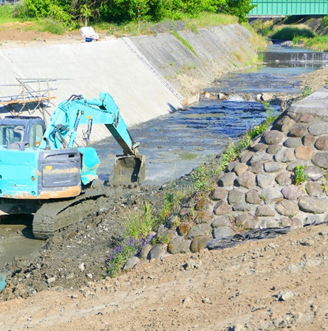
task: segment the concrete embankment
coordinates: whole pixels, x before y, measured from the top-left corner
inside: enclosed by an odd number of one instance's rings
[[[50,86],[56,88],[51,94],[56,97],[53,104],[49,110],[51,112],[59,102],[66,99],[73,94],[81,94],[88,98],[98,97],[100,92],[108,92],[113,96],[120,109],[125,120],[129,126],[137,124],[168,113],[175,109],[182,107],[184,103],[196,100],[200,88],[205,86],[215,79],[220,73],[230,71],[242,65],[246,59],[253,60],[256,53],[251,44],[251,33],[245,28],[238,24],[198,30],[198,34],[188,31],[179,31],[180,36],[195,50],[195,54],[191,51],[184,44],[171,34],[160,34],[156,36],[147,36],[126,38],[89,43],[53,45],[45,45],[36,47],[6,48],[0,49],[0,96],[16,95],[22,92],[18,86],[2,86],[17,83],[15,78],[42,78],[57,79]],[[95,141],[108,136],[106,129],[101,128],[93,131],[92,140]],[[3,115],[9,108],[1,107],[0,111]]]

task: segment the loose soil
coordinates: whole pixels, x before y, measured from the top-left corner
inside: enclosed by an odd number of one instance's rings
[[[2,330],[49,330],[53,331],[68,330],[277,330],[327,330],[328,308],[326,297],[328,289],[327,281],[328,271],[328,228],[326,224],[315,227],[308,227],[274,239],[247,243],[220,251],[207,251],[197,254],[171,255],[161,260],[145,261],[134,269],[115,279],[109,279],[92,282],[91,280],[78,290],[55,288],[47,290],[25,299],[15,299],[0,303],[0,326]]]
[[[124,231],[122,221],[126,215],[142,208],[143,203],[147,198],[154,209],[158,208],[169,187],[109,188],[107,196],[98,201],[98,211],[86,216],[82,222],[65,230],[46,242],[39,254],[33,261],[17,258],[5,267],[14,271],[8,279],[8,285],[1,295],[0,310],[0,330],[19,330],[27,328],[33,330],[173,330],[273,330],[277,329],[306,330],[327,330],[328,308],[326,297],[328,288],[326,280],[328,272],[328,225],[307,227],[276,238],[246,243],[220,251],[204,251],[200,253],[171,255],[159,260],[143,261],[135,268],[114,279],[103,278],[106,272],[105,261],[111,250],[123,237]],[[310,86],[314,91],[322,87],[328,78],[328,68],[302,76],[303,86]],[[19,45],[26,37],[11,37],[7,35],[8,43]],[[189,180],[187,176],[176,183],[176,189]],[[29,40],[29,46],[41,41]],[[78,35],[71,40],[82,42]],[[59,40],[57,36],[52,39],[54,43]]]
[[[45,44],[57,44],[76,43],[80,43],[85,41],[82,39],[79,31],[72,31],[66,32],[62,35],[58,35],[47,32],[42,32],[33,30],[29,30],[31,23],[22,23],[14,22],[16,23],[4,24],[0,26],[0,47],[4,48],[23,47],[28,47],[39,46]],[[99,36],[99,40],[103,40],[115,38],[114,36],[107,36],[105,31],[97,31]]]

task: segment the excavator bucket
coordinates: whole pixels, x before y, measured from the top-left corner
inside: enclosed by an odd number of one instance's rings
[[[135,155],[131,155],[117,156],[115,162],[113,175],[112,176],[110,182],[115,183],[142,183],[145,179],[145,156],[140,154]]]

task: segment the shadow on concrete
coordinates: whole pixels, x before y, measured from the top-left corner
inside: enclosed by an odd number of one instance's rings
[[[170,109],[170,113],[173,113],[179,111],[177,110],[180,110],[175,107],[170,103],[168,103],[168,105]]]

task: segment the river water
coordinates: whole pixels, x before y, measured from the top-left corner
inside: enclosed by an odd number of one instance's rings
[[[264,105],[251,100],[256,94],[266,92],[281,92],[296,93],[300,91],[300,82],[296,77],[301,74],[312,71],[325,65],[325,60],[316,55],[312,58],[308,55],[312,51],[306,51],[307,56],[305,60],[302,56],[304,50],[272,45],[269,50],[270,54],[269,64],[260,68],[251,69],[244,72],[231,74],[215,82],[205,90],[215,93],[224,92],[231,95],[227,101],[211,100],[203,100],[183,111],[177,111],[172,113],[139,125],[130,129],[132,137],[140,143],[139,151],[146,156],[146,184],[162,185],[188,173],[196,167],[220,154],[230,141],[234,141],[248,129],[263,121],[267,115]],[[36,255],[43,244],[41,240],[31,239],[31,219],[24,217],[20,219],[15,218],[15,224],[11,224],[11,219],[0,220],[0,290],[4,287],[5,263],[10,261],[16,256],[31,258]],[[115,154],[121,154],[121,149],[113,138],[93,145],[99,153],[101,164],[99,170],[99,178],[106,181],[112,172]],[[244,94],[251,96],[250,101],[244,101]],[[275,59],[273,52],[279,55],[279,60]],[[292,54],[298,53],[294,62]],[[283,53],[288,60],[284,61]],[[277,106],[274,111],[278,111]]]
[[[268,50],[271,58],[267,59],[264,52],[264,59],[270,63],[258,68],[253,68],[246,71],[230,74],[216,81],[205,90],[214,94],[221,92],[227,93],[229,97],[227,101],[213,100],[203,100],[183,111],[175,112],[139,125],[130,129],[132,136],[141,143],[139,151],[146,156],[146,179],[145,184],[153,184],[160,185],[186,174],[196,167],[220,154],[230,141],[234,141],[248,129],[263,121],[267,115],[264,105],[254,101],[257,94],[266,93],[286,93],[291,94],[300,92],[300,84],[299,75],[310,72],[326,65],[327,61],[323,52],[321,60],[318,55],[312,59],[309,55],[303,59],[302,54],[317,53],[309,50],[278,45],[271,45]],[[115,154],[122,152],[115,140],[111,139],[95,144],[101,158],[100,178],[106,181],[112,172]],[[276,62],[274,53],[280,60]],[[273,107],[275,111],[279,111],[278,107]],[[281,60],[286,57],[286,61]]]

